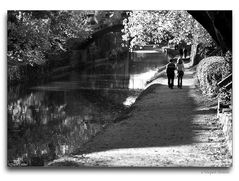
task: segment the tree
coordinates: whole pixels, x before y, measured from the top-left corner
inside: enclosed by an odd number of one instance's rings
[[[169,43],[177,44],[183,41],[190,45],[193,45],[194,49],[197,49],[198,44],[202,44],[205,46],[210,46],[214,43],[209,33],[186,11],[177,11],[173,10],[171,11],[135,11],[129,12],[129,17],[123,21],[124,27],[124,32],[123,39],[126,41],[132,39],[130,43],[130,48],[136,45],[143,46],[150,43],[159,44],[165,41]],[[191,58],[194,59],[194,57]]]
[[[66,40],[69,38],[77,38],[83,40],[87,38],[91,34],[91,30],[86,31],[85,19],[86,19],[86,11],[9,11],[8,14],[8,62],[19,63],[19,62],[32,65],[37,64],[43,64],[46,60],[45,56],[49,53],[52,53],[66,50]]]
[[[178,43],[183,40],[189,44],[198,43],[202,43],[209,44],[213,42],[210,35],[190,14],[185,11],[133,11],[129,13],[129,17],[123,21],[124,27],[124,33],[123,39],[127,40],[132,37],[131,45],[144,45],[150,42],[152,42],[156,44],[166,40],[173,42]]]

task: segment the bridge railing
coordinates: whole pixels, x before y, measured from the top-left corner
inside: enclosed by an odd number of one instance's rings
[[[218,81],[217,86],[221,88],[221,87],[225,86],[226,89],[229,90],[232,88],[232,74],[229,74],[228,76],[223,79],[219,82]]]

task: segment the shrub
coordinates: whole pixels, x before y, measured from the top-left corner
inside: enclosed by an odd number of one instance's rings
[[[217,56],[213,56],[204,59],[199,62],[201,63],[198,64],[196,73],[200,88],[204,94],[208,95],[209,96],[215,96],[218,94],[218,90],[217,83],[220,81],[230,73],[230,68],[229,64],[225,59],[224,57]]]

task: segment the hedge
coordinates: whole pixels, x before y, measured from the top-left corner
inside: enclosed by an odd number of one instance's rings
[[[208,57],[204,59],[201,60],[197,67],[196,73],[199,84],[199,86],[203,93],[209,96],[215,96],[218,94],[218,90],[217,83],[220,81],[229,74],[230,70],[230,67],[224,57],[218,56],[211,56],[213,57]]]

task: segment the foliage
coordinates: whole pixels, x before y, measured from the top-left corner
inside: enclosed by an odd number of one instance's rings
[[[194,44],[203,43],[209,46],[212,44],[212,39],[208,32],[188,13],[185,11],[180,11],[172,10],[170,11],[135,11],[129,12],[129,17],[123,21],[124,27],[125,25],[123,39],[127,41],[128,40],[132,39],[130,44],[131,48],[136,45],[142,46],[151,43],[158,44],[165,41],[171,43],[179,43],[184,40],[188,44]]]
[[[84,26],[85,14],[87,12],[81,11],[8,11],[8,27],[7,25],[8,32],[8,62],[15,63],[21,63],[28,64],[32,65],[37,64],[39,65],[44,63],[46,54],[50,52],[52,53],[61,51],[65,51],[66,40],[69,38],[78,38],[82,40],[86,38],[90,35],[90,31],[85,31],[85,24]]]
[[[206,58],[202,60],[201,60],[197,67],[197,78],[199,82],[199,85],[203,93],[208,95],[211,96],[215,96],[218,92],[217,83],[227,76],[230,72],[230,67],[228,63],[226,62],[224,57],[217,56],[213,56],[211,57]]]
[[[107,26],[111,26],[117,24],[121,24],[122,22],[122,17],[123,11],[114,11],[106,10],[102,10],[100,11],[95,11],[95,15],[98,26],[97,28],[103,28]]]
[[[42,20],[30,20],[30,16],[28,15],[21,16],[17,18],[17,22],[8,22],[8,52],[7,57],[8,55],[8,61],[23,62],[27,61],[30,64],[35,63],[40,64],[44,62],[44,57],[43,52],[50,48],[50,44],[48,41],[48,37],[43,35],[47,35],[47,23],[43,22],[40,21]]]

